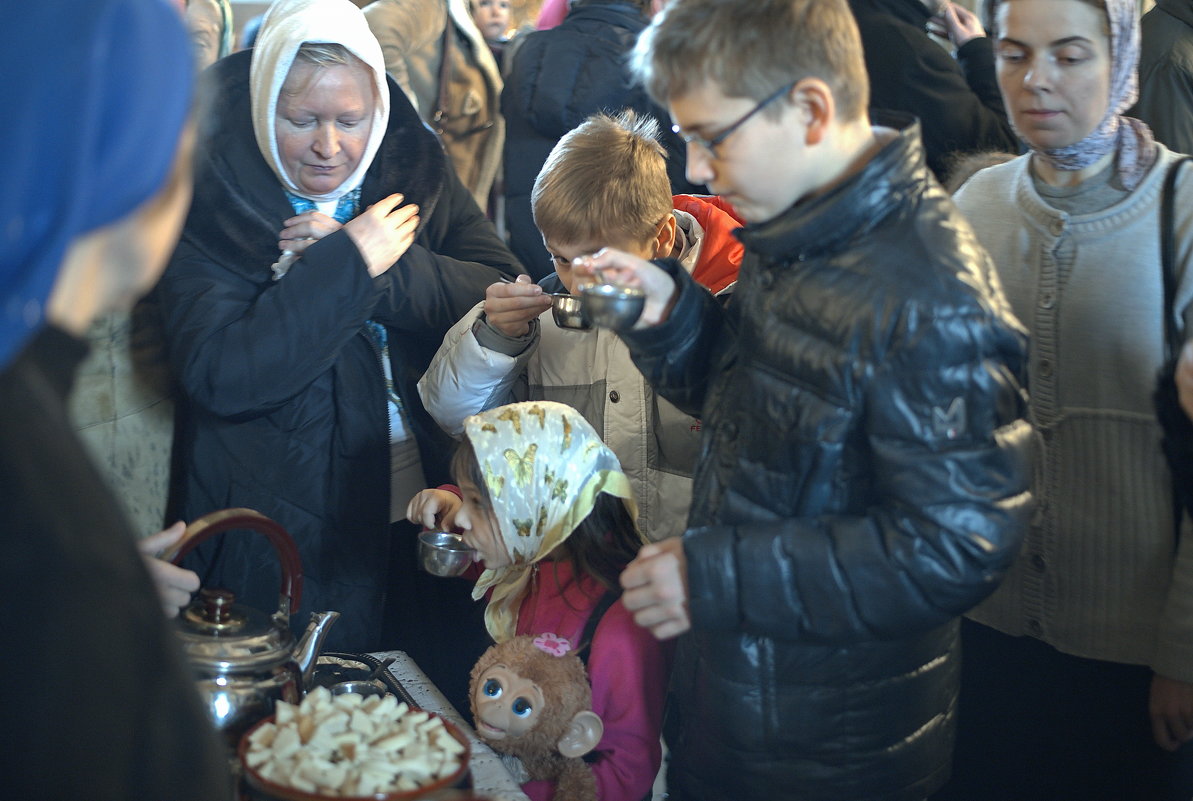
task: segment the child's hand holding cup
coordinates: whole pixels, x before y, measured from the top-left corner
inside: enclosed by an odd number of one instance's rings
[[[426,489],[417,493],[407,505],[407,520],[428,530],[449,531],[453,528],[455,515],[462,505],[461,499],[451,491],[439,489]]]
[[[541,287],[531,281],[530,276],[522,274],[513,281],[505,279],[491,285],[487,289],[484,304],[485,318],[492,327],[510,337],[522,337],[530,332],[530,322],[551,306],[551,296],[542,291]]]

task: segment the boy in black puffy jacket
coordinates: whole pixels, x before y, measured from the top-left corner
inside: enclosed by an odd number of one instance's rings
[[[636,362],[662,396],[703,420],[705,446],[696,470],[691,511],[685,536],[649,545],[622,575],[625,605],[660,638],[679,636],[666,735],[672,752],[667,789],[674,799],[924,800],[949,776],[957,682],[957,617],[992,591],[1014,558],[1029,516],[1030,427],[1024,418],[1025,334],[1006,304],[988,256],[926,167],[917,123],[908,118],[870,122],[866,116],[868,86],[856,24],[844,0],[684,0],[671,4],[639,41],[635,66],[654,97],[665,103],[688,147],[688,176],[732,202],[747,225],[737,232],[745,251],[736,292],[723,309],[668,260],[644,261],[610,249],[580,261],[577,271],[644,288],[648,302],[635,330],[624,335]]]

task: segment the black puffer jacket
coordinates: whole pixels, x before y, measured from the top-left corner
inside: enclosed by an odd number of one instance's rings
[[[659,391],[682,408],[702,412],[705,438],[685,541],[693,631],[680,640],[669,708],[670,790],[679,799],[780,799],[821,800],[924,799],[948,777],[957,675],[956,617],[990,593],[1014,558],[1029,511],[1030,436],[1022,387],[1026,341],[992,276],[992,266],[969,227],[925,169],[917,126],[909,123],[862,171],[828,194],[739,233],[746,249],[736,293],[725,309],[674,269],[682,291],[666,324],[629,337],[636,361]]]
[[[539,279],[555,271],[533,219],[530,200],[534,182],[556,141],[596,112],[616,113],[627,107],[658,120],[667,157],[673,195],[704,191],[688,182],[685,176],[686,157],[683,142],[671,131],[668,113],[653,102],[626,66],[626,60],[646,22],[638,4],[621,0],[578,0],[559,27],[530,33],[518,47],[502,93],[502,112],[507,124],[504,152],[506,215],[511,247],[533,277]]]
[[[378,353],[363,325],[369,318],[387,325],[396,389],[410,413],[430,485],[444,481],[452,445],[422,408],[415,385],[448,328],[479,300],[500,272],[516,276],[519,266],[450,169],[439,145],[396,85],[390,82],[391,115],[386,135],[362,186],[361,209],[398,190],[420,207],[421,228],[411,249],[385,274],[373,280],[347,233],[343,229],[313,244],[280,281],[270,280],[282,221],[295,215],[284,191],[258,150],[249,113],[249,52],[223,59],[207,75],[215,84],[215,98],[197,162],[194,199],[181,242],[158,288],[171,364],[189,403],[179,441],[184,474],[181,511],[187,519],[227,506],[249,506],[280,522],[298,542],[306,582],[297,620],[305,622],[309,610],[335,609],[344,615],[332,630],[330,646],[347,650],[396,646],[379,641],[389,546],[389,441],[385,382]],[[204,548],[196,565],[206,584],[230,587],[247,604],[268,611],[277,606],[277,559],[263,536],[223,536],[218,548]]]

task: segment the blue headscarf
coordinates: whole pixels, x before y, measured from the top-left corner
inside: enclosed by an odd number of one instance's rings
[[[193,82],[191,49],[178,11],[164,0],[36,0],[6,14],[5,43],[0,49],[0,106],[6,119],[7,154],[0,196],[0,369],[4,368],[32,333],[44,323],[46,301],[66,251],[74,238],[123,218],[155,194],[164,183],[175,158],[180,133],[189,111]]]

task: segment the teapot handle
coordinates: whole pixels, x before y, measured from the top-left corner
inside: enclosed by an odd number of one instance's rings
[[[231,529],[247,529],[264,534],[271,542],[278,554],[281,565],[281,584],[278,613],[288,619],[292,610],[297,608],[301,600],[302,578],[301,562],[297,547],[292,538],[280,524],[254,510],[247,508],[230,508],[209,513],[191,522],[177,543],[160,557],[176,565],[197,545],[215,535]]]

